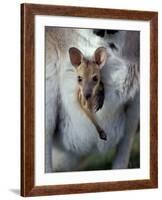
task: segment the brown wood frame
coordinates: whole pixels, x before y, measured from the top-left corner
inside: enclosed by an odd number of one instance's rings
[[[157,132],[157,126],[158,122],[157,117],[157,92],[158,56],[157,50],[158,46],[158,13],[156,12],[123,10],[92,8],[74,7],[64,6],[44,5],[28,4],[22,4],[21,7],[21,195],[26,196],[49,195],[60,194],[81,193],[110,191],[134,189],[153,188],[158,187],[158,182],[157,141],[158,137]],[[35,186],[34,181],[34,146],[35,142],[34,131],[35,115],[34,110],[34,104],[35,94],[34,87],[35,83],[34,76],[35,69],[34,62],[34,19],[35,15],[71,16],[82,17],[112,19],[143,20],[150,21],[150,85],[151,89],[150,114],[150,179],[146,180],[121,181],[113,182],[92,183],[80,184],[75,184],[44,186]]]

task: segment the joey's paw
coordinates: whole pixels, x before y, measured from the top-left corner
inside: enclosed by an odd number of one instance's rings
[[[105,130],[101,130],[99,133],[100,138],[103,140],[107,140],[107,136],[105,132],[103,131]]]

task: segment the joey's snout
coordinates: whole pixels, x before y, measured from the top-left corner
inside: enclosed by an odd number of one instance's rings
[[[91,86],[90,88],[88,84],[87,86],[83,87],[83,94],[86,100],[87,100],[91,99],[92,95],[93,88]]]
[[[87,100],[91,98],[91,93],[88,93],[84,95],[86,99]]]

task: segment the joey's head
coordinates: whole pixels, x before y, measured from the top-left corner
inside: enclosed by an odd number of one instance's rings
[[[82,93],[86,99],[86,100],[90,100],[95,95],[99,85],[101,77],[100,72],[102,68],[105,64],[107,59],[107,53],[106,48],[102,47],[97,48],[93,55],[91,59],[86,59],[80,50],[74,47],[73,47],[69,49],[69,54],[71,63],[75,68],[76,69],[78,85]]]

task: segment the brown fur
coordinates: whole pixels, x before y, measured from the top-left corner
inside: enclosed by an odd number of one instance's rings
[[[106,135],[102,128],[99,125],[96,119],[94,110],[97,91],[99,90],[101,77],[100,72],[100,71],[106,60],[106,52],[105,48],[101,47],[95,51],[94,58],[93,56],[92,60],[86,59],[78,49],[74,48],[72,48],[69,50],[71,62],[74,67],[75,65],[76,73],[78,78],[78,82],[77,97],[79,103],[82,109],[95,126],[98,132],[101,139],[106,140]]]

